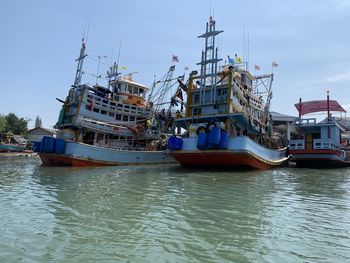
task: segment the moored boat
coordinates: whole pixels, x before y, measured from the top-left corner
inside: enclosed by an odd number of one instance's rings
[[[175,119],[175,124],[187,131],[186,136],[172,136],[168,142],[169,154],[183,165],[226,167],[243,167],[255,169],[268,169],[285,164],[288,160],[287,148],[276,149],[272,147],[270,135],[272,125],[269,111],[272,94],[272,89],[273,74],[255,76],[249,72],[247,64],[238,57],[228,59],[228,64],[218,66],[218,50],[215,46],[215,37],[223,31],[216,30],[216,22],[211,16],[206,26],[206,32],[199,37],[205,39],[205,45],[200,64],[200,73],[192,70],[187,85],[180,83],[187,95],[186,116]]]
[[[297,104],[295,106],[299,112],[299,119],[297,119],[295,124],[298,129],[298,138],[290,141],[290,147],[291,161],[296,163],[297,166],[302,167],[327,168],[350,166],[350,148],[347,144],[346,140],[342,140],[342,136],[348,130],[337,118],[332,116],[330,112],[346,112],[344,108],[335,100],[329,100],[329,93],[327,96],[327,100],[321,100],[301,102],[301,101]],[[327,111],[327,117],[323,120],[317,123],[316,118],[303,118],[303,115]]]
[[[0,136],[0,152],[20,152],[24,151],[27,145],[27,140],[23,138],[24,137],[18,135],[14,135],[10,132],[7,133]]]
[[[24,150],[25,149],[25,145],[12,144],[0,143],[0,152],[20,152]]]
[[[155,117],[157,113],[153,107],[152,102],[146,99],[148,87],[135,81],[130,73],[122,77],[118,70],[118,66],[115,62],[107,73],[108,81],[108,86],[81,84],[83,61],[86,56],[85,52],[86,46],[83,40],[78,63],[75,80],[65,100],[58,100],[63,103],[58,120],[55,126],[56,131],[56,138],[44,137],[42,141],[34,145],[34,149],[39,155],[44,165],[51,166],[86,166],[109,165],[176,163],[173,158],[163,152],[163,134],[158,126],[151,125],[150,119]],[[175,69],[174,65],[171,70]]]

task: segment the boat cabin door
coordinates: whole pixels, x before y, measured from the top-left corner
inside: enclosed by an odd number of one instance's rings
[[[305,138],[306,150],[312,150],[313,148],[313,138],[312,133],[307,133],[306,135],[305,133]]]

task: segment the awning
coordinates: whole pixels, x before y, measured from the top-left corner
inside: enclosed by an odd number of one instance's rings
[[[327,100],[316,100],[312,101],[308,101],[295,104],[295,106],[299,112],[303,115],[311,113],[328,111],[328,105]],[[329,100],[329,111],[346,112],[346,111],[337,101],[333,100]]]

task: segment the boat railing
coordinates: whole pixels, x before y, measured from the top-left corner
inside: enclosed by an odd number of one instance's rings
[[[290,150],[304,150],[305,148],[305,142],[302,138],[301,140],[291,140],[290,143]]]
[[[335,142],[331,139],[327,138],[328,139],[314,139],[313,142],[313,149],[337,149],[339,148],[339,144]]]
[[[297,119],[294,121],[294,125],[298,126],[315,125],[316,123],[316,118],[308,118],[304,119]]]

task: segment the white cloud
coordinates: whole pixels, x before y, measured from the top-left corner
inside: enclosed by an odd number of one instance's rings
[[[346,81],[350,80],[350,70],[348,71],[334,76],[326,79],[326,81],[331,82],[335,82]]]

